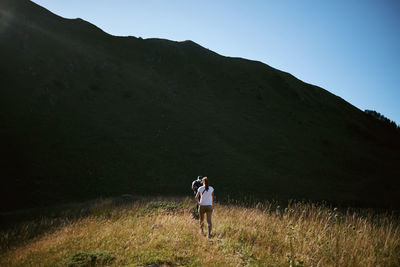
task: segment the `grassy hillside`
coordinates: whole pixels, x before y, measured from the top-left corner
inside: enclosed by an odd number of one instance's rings
[[[0,100],[0,123],[1,209],[6,210],[123,193],[188,195],[190,182],[198,174],[207,174],[222,196],[249,196],[259,199],[286,199],[290,198],[324,200],[343,204],[393,207],[398,205],[400,192],[400,140],[398,132],[387,128],[340,98],[323,89],[302,82],[291,75],[259,62],[221,56],[191,41],[177,42],[159,39],[147,39],[110,36],[84,20],[61,18],[27,0],[1,0],[0,5],[0,75],[1,79]]]
[[[387,215],[377,215],[364,210],[354,211],[342,211],[312,204],[292,203],[285,209],[268,202],[260,203],[253,207],[247,207],[230,204],[216,204],[213,216],[214,232],[210,240],[200,234],[197,221],[192,218],[193,200],[174,198],[142,198],[127,200],[113,198],[54,208],[45,216],[43,210],[36,210],[41,217],[17,225],[7,230],[1,231],[1,241],[0,266],[91,266],[95,264],[102,266],[253,266],[309,266],[398,266],[400,262],[400,236],[398,218]],[[25,213],[8,213],[9,221]]]

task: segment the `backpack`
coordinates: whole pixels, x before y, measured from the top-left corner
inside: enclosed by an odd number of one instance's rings
[[[202,186],[203,184],[202,185],[202,180],[199,178],[197,179],[196,180],[192,182],[192,190],[193,190],[196,195],[197,193],[198,188]]]

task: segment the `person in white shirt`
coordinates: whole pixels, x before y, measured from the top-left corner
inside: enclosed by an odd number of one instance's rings
[[[212,223],[213,202],[214,196],[214,189],[211,185],[210,187],[209,184],[207,177],[204,177],[202,180],[203,186],[199,187],[197,193],[195,197],[196,201],[199,206],[200,222],[200,227],[202,235],[204,235],[204,229],[203,231],[204,221],[204,216],[206,213],[207,217],[208,231],[208,235],[209,239],[211,237]]]

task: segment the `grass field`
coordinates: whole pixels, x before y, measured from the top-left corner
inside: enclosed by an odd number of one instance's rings
[[[37,215],[22,223],[14,223],[1,231],[1,249],[0,266],[145,266],[153,264],[152,266],[400,266],[400,236],[398,218],[392,215],[384,214],[378,215],[366,210],[350,211],[343,211],[309,203],[292,203],[286,208],[282,208],[272,203],[259,203],[250,207],[236,203],[216,204],[213,217],[214,231],[210,239],[199,234],[198,221],[193,218],[193,200],[186,198],[151,198],[119,199],[115,198],[62,206],[46,212],[38,211],[42,216]],[[4,215],[4,219],[10,221],[17,215],[11,213]]]

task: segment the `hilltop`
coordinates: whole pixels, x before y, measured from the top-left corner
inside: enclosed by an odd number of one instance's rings
[[[398,207],[400,192],[399,188],[400,166],[400,140],[398,131],[388,128],[342,99],[319,87],[302,82],[293,76],[260,62],[221,56],[191,41],[178,42],[160,39],[147,39],[112,36],[84,20],[62,18],[27,0],[0,0],[0,73],[1,79],[0,102],[0,138],[1,194],[2,210],[48,205],[52,203],[129,193],[156,195],[191,195],[189,187],[194,177],[200,174],[207,175],[215,186],[220,198],[289,199],[308,199],[346,205],[357,205],[373,207]]]

